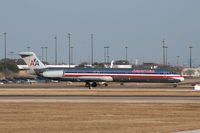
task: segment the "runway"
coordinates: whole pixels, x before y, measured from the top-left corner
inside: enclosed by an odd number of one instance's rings
[[[115,103],[200,103],[200,97],[198,96],[182,96],[178,95],[172,96],[164,95],[166,96],[160,95],[0,95],[0,102],[86,102],[93,103],[97,102]]]
[[[191,88],[173,88],[167,87],[169,88],[158,87],[156,84],[154,89],[153,86],[146,88],[148,87],[141,88],[141,85],[138,89],[134,84],[127,84],[127,86],[123,86],[123,88],[119,86],[112,85],[106,88],[98,87],[90,90],[90,89],[83,87],[77,87],[74,85],[70,86],[66,86],[66,89],[63,85],[47,84],[49,85],[43,84],[39,85],[34,85],[10,85],[0,88],[0,102],[57,102],[86,102],[93,103],[97,102],[116,103],[200,103],[200,96],[199,92],[190,87]],[[134,86],[134,89],[129,87]]]
[[[75,88],[71,89],[67,88],[55,88],[57,89],[51,88],[25,88],[21,89],[17,88],[0,88],[0,91],[39,91],[37,90],[44,91],[89,91],[90,89],[86,88],[77,89]],[[142,89],[144,88],[137,89],[133,88],[135,89],[126,89],[128,88],[120,89],[113,89],[107,88],[109,89],[104,89],[100,88],[102,89],[91,89],[92,91],[148,91],[146,92],[151,91],[166,91],[164,92],[173,91],[181,91],[179,92],[186,91],[196,91],[193,89],[173,89],[175,88],[171,89]]]

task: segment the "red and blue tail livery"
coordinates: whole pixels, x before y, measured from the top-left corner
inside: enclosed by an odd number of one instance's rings
[[[39,62],[35,57],[32,61],[31,59],[30,66],[39,66]]]

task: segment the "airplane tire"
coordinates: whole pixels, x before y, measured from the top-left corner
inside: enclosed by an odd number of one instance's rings
[[[107,83],[104,84],[107,88],[108,84]]]
[[[92,84],[92,87],[96,87],[97,85],[96,81],[95,83],[94,81]]]
[[[90,87],[90,83],[88,82],[86,82],[85,85],[86,87]]]
[[[173,87],[176,88],[177,86],[176,82],[175,84],[174,82]]]

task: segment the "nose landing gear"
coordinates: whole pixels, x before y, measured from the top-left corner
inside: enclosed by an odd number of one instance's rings
[[[177,83],[174,83],[173,86],[175,88],[178,86]]]

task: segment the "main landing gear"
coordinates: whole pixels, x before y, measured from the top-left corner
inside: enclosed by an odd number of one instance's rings
[[[86,87],[89,87],[89,89],[94,89],[92,88],[97,86],[97,83],[95,82],[88,82],[88,80],[85,84]],[[103,83],[104,86],[108,86],[108,83],[106,82]]]
[[[88,89],[94,89],[92,88],[97,86],[97,83],[95,82],[89,83],[91,82],[86,82],[85,86],[88,87],[90,88]]]

